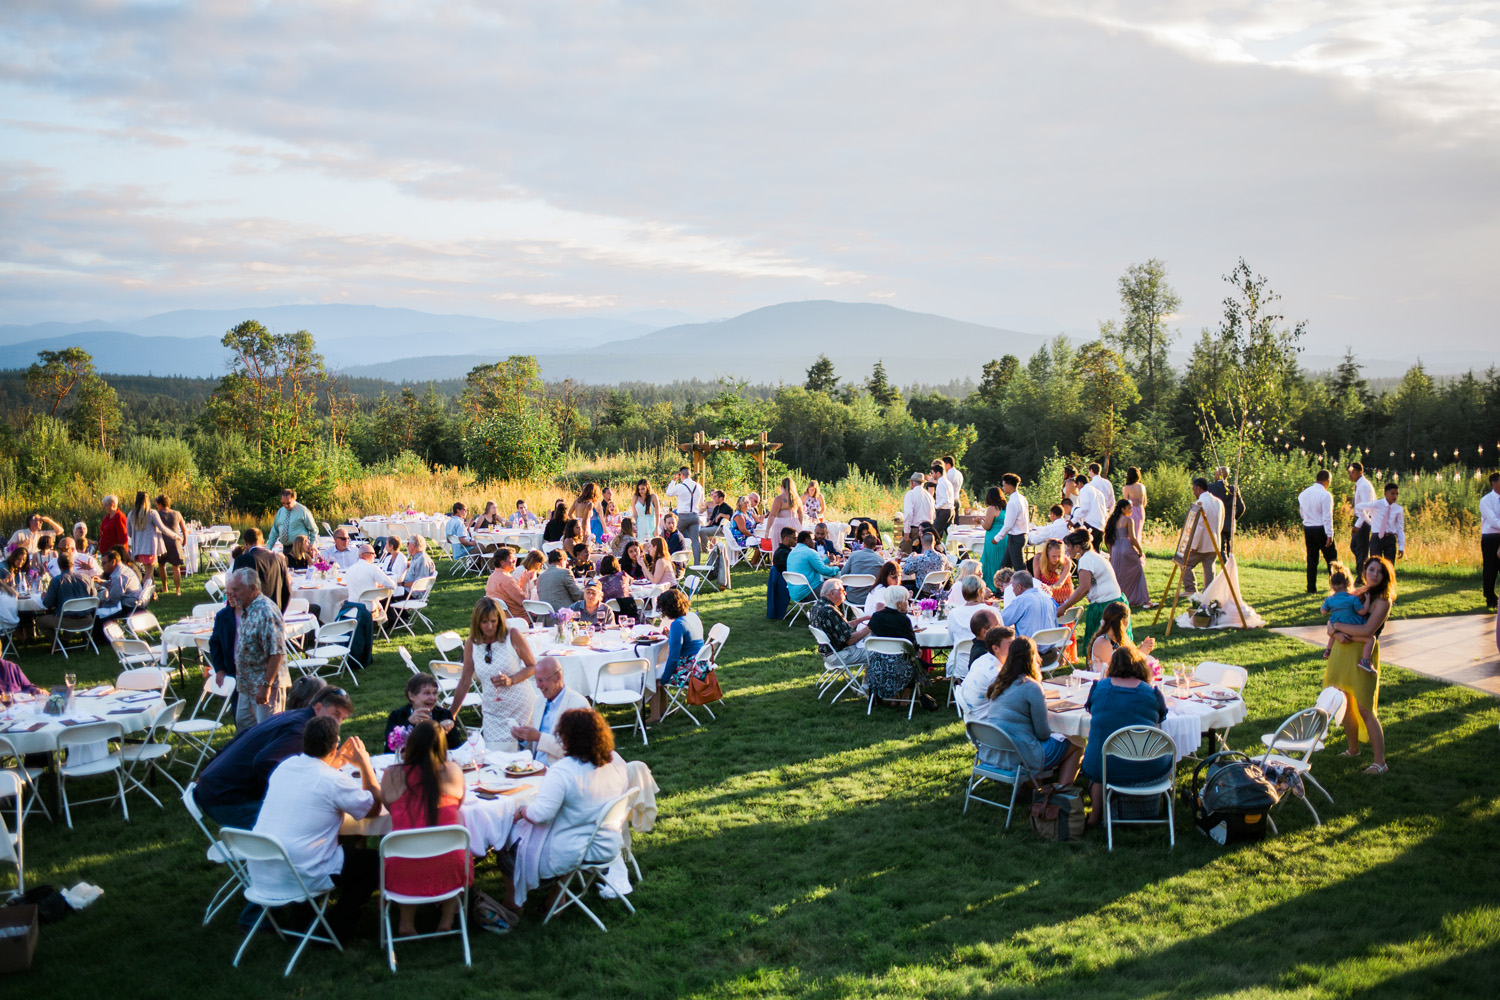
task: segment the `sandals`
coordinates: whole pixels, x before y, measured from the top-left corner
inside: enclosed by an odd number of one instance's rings
[[[1364,774],[1374,776],[1382,775],[1387,773],[1389,769],[1387,764],[1382,763],[1373,763],[1361,771]]]
[[[1347,758],[1357,758],[1362,756],[1362,751],[1356,751],[1346,750],[1337,755],[1340,757]]]

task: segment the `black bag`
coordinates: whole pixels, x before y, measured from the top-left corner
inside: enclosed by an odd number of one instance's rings
[[[1277,787],[1267,779],[1261,768],[1245,753],[1238,751],[1222,751],[1204,758],[1194,770],[1191,788],[1182,791],[1196,824],[1203,833],[1220,844],[1263,840],[1268,824],[1265,819],[1280,797]]]
[[[34,905],[37,909],[39,922],[43,924],[54,923],[69,915],[72,910],[65,897],[51,885],[44,885],[35,886],[20,896],[10,901],[7,905]]]

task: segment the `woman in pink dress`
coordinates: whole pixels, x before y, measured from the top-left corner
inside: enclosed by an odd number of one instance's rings
[[[457,813],[466,790],[460,766],[447,758],[446,737],[441,727],[429,719],[412,726],[401,751],[402,765],[389,767],[382,777],[382,793],[390,812],[394,831],[461,824]],[[470,884],[473,868],[465,851],[460,850],[426,859],[391,858],[386,861],[386,888],[393,893],[417,896],[439,895]],[[456,896],[441,904],[439,931],[452,930],[460,898]],[[415,934],[415,906],[401,905],[397,933],[402,936]]]
[[[1140,468],[1133,466],[1127,467],[1125,484],[1122,490],[1122,497],[1131,502],[1130,519],[1134,523],[1136,539],[1143,537],[1146,504],[1147,500],[1145,488],[1141,480]]]

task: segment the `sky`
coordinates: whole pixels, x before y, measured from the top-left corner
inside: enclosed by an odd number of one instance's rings
[[[515,319],[675,310],[706,319],[802,298],[877,302],[1030,332],[1088,334],[1121,311],[1116,282],[1130,264],[1161,258],[1184,303],[1174,322],[1188,340],[1220,320],[1226,275],[1241,256],[1270,282],[1288,319],[1308,321],[1307,349],[1378,357],[1500,344],[1500,2],[983,0],[979,2],[587,2],[102,2],[7,0],[0,17],[0,323],[126,319],[177,309],[339,301]]]

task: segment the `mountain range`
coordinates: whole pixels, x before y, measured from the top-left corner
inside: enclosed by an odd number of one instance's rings
[[[224,373],[226,353],[220,342],[224,330],[252,318],[276,332],[309,329],[328,362],[348,375],[417,382],[461,378],[473,367],[515,354],[535,354],[545,377],[598,384],[637,380],[657,383],[728,376],[756,382],[800,382],[818,354],[826,354],[844,379],[862,380],[880,359],[894,384],[941,383],[978,377],[984,362],[1008,353],[1025,359],[1046,343],[1046,337],[876,304],[816,300],[775,304],[723,320],[682,322],[693,318],[665,310],[623,316],[510,321],[360,305],[289,305],[228,310],[182,310],[124,322],[48,323],[0,326],[0,369],[26,368],[40,351],[76,346],[91,352],[101,373],[211,377]],[[1442,374],[1484,369],[1498,360],[1494,351],[1440,351],[1422,355],[1430,373]],[[1400,376],[1416,357],[1361,360],[1368,378]],[[1338,357],[1303,355],[1303,367],[1316,371],[1334,367]]]

